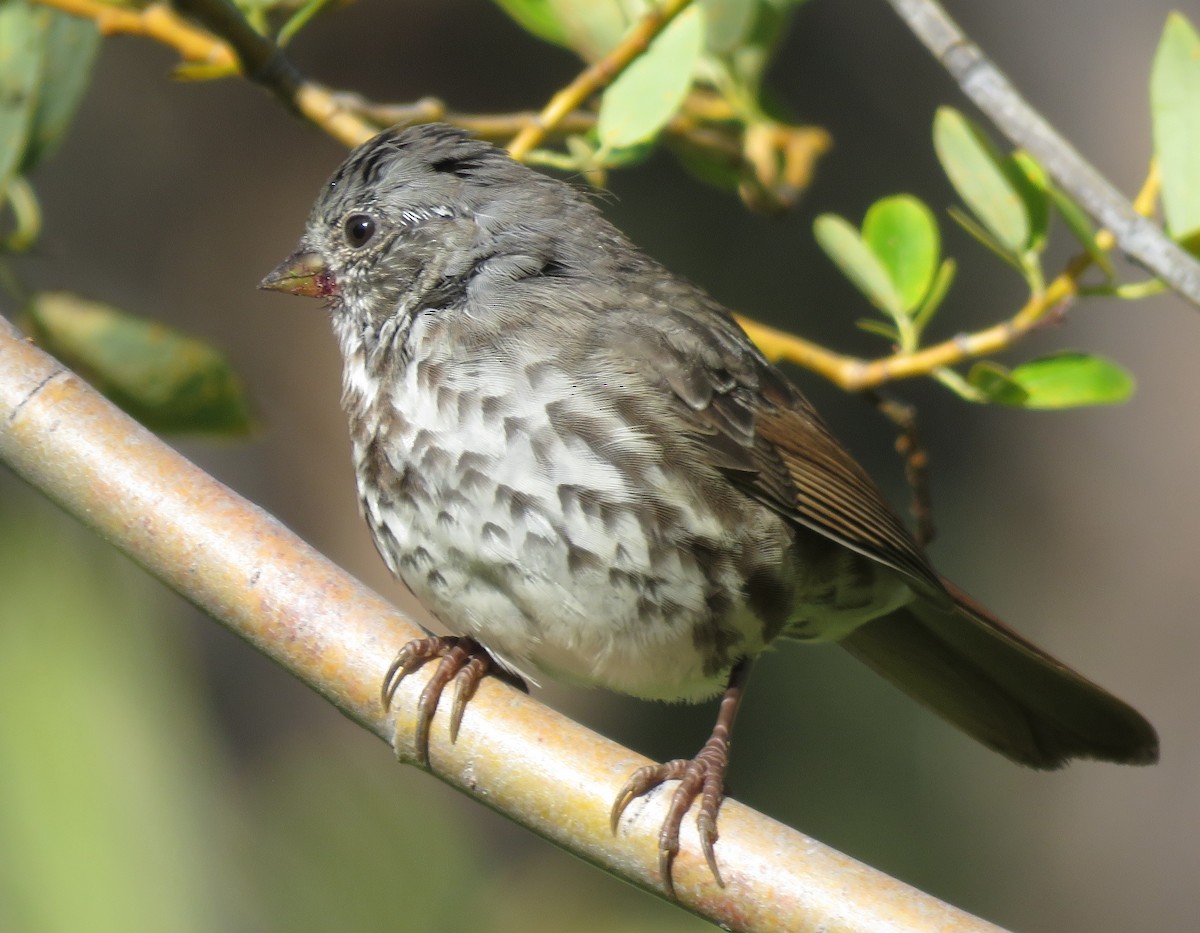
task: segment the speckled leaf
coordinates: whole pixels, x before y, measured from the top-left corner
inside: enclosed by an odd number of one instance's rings
[[[832,214],[824,214],[814,220],[814,233],[819,244],[841,270],[877,308],[894,317],[904,314],[903,301],[885,266],[864,240],[859,231],[843,218]]]
[[[1015,254],[1021,254],[1028,248],[1034,231],[1026,205],[1003,158],[983,133],[969,120],[953,108],[943,107],[937,111],[934,122],[934,144],[939,159],[946,173],[959,195],[975,215],[1003,247]]]
[[[911,195],[898,195],[878,200],[870,207],[863,222],[862,238],[884,267],[898,294],[903,312],[910,312],[918,306],[928,291],[938,266],[940,251],[940,236],[934,215],[925,204]]]
[[[34,336],[40,345],[80,373],[126,411],[155,431],[243,434],[250,430],[251,420],[242,387],[224,357],[206,343],[151,321],[134,317],[115,308],[62,292],[38,294],[25,309]]]
[[[1162,201],[1168,227],[1176,239],[1194,241],[1200,233],[1200,93],[1200,36],[1182,13],[1169,14],[1154,61],[1150,86],[1154,144],[1162,179]]]
[[[633,62],[606,91],[602,99],[598,121],[598,135],[603,148],[618,148],[635,144],[655,136],[676,112],[690,88],[694,71],[703,47],[703,25],[699,10],[693,7],[687,10],[673,21],[642,56]]]
[[[1099,356],[1073,351],[1063,351],[1021,365],[1013,369],[1009,376],[1029,394],[1022,406],[1027,408],[1054,409],[1125,402],[1133,393],[1135,384],[1131,375],[1117,363]]]

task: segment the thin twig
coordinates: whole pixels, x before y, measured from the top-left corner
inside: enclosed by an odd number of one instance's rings
[[[886,0],[952,76],[966,94],[1014,144],[1028,151],[1061,187],[1107,229],[1113,231],[1120,248],[1194,304],[1200,307],[1200,263],[1165,235],[1160,227],[1141,214],[1095,169],[1019,94],[1011,83],[934,0]]]
[[[836,353],[786,332],[740,317],[739,322],[768,358],[774,361],[785,360],[820,374],[840,387],[851,391],[873,389],[891,381],[928,375],[936,370],[1007,350],[1079,294],[1081,278],[1095,262],[1089,254],[1083,253],[1070,260],[1062,272],[1039,293],[1032,295],[1025,305],[1011,318],[984,330],[955,337],[911,353],[899,353],[869,361]],[[1152,163],[1142,187],[1132,204],[1141,213],[1152,213],[1159,192],[1160,178],[1156,165]],[[1103,251],[1112,251],[1116,242],[1113,232],[1101,229],[1095,235],[1096,246]]]
[[[185,61],[235,71],[237,67],[236,56],[228,46],[183,20],[165,3],[159,2],[140,8],[118,6],[99,0],[34,0],[39,3],[77,17],[93,20],[104,35],[123,34],[145,37],[174,48]]]
[[[240,10],[229,0],[174,0],[175,6],[229,45],[239,61],[242,73],[249,79],[263,86],[290,107],[347,145],[355,146],[374,136],[379,129],[363,122],[360,118],[339,106],[335,95],[329,90],[304,77],[274,41],[254,30]]]
[[[931,489],[929,481],[929,458],[919,436],[916,409],[914,405],[886,398],[873,391],[863,393],[879,411],[901,430],[895,444],[896,450],[904,458],[905,474],[911,493],[910,511],[915,523],[914,537],[922,547],[928,546],[937,534],[933,518]]]
[[[354,147],[379,131],[339,104],[335,94],[300,74],[273,42],[252,29],[238,10],[224,0],[181,0],[175,5],[202,23],[206,29],[198,28],[185,20],[164,3],[153,3],[141,9],[114,6],[97,0],[34,0],[39,3],[72,15],[93,20],[103,33],[143,36],[174,48],[187,63],[207,66],[217,72],[241,73],[268,89],[288,106],[346,145]]]
[[[588,67],[570,84],[554,95],[535,121],[521,130],[508,146],[510,154],[514,159],[523,160],[559,122],[619,76],[650,44],[674,18],[690,5],[691,0],[666,0],[663,4],[647,13],[621,41],[601,59]]]
[[[676,0],[642,23],[625,41],[618,61],[616,50],[557,95],[541,114],[471,115],[448,113],[441,102],[431,98],[391,110],[369,103],[354,95],[336,93],[301,77],[282,59],[273,43],[253,32],[243,19],[233,19],[224,0],[180,0],[200,16],[204,10],[220,8],[210,20],[218,28],[230,28],[248,65],[247,74],[273,83],[270,88],[288,104],[346,145],[355,146],[376,132],[378,126],[361,119],[379,107],[377,124],[445,119],[467,127],[489,139],[502,139],[515,130],[514,155],[535,145],[554,129],[577,131],[585,129],[595,117],[574,109],[633,59],[666,24],[668,18],[684,10],[688,0]],[[1091,264],[1085,260],[1074,261],[1041,295],[1035,295],[1013,318],[976,333],[958,336],[919,351],[868,360],[841,354],[799,337],[746,318],[738,320],[770,359],[791,361],[850,391],[874,388],[891,381],[928,375],[938,369],[1006,350],[1036,327],[1043,316],[1079,292],[1078,278]],[[239,59],[230,44],[188,24],[163,4],[156,3],[139,10],[113,6],[96,0],[35,0],[40,3],[95,21],[102,31],[145,36],[175,48],[186,61],[239,70]],[[686,114],[678,116],[667,129],[716,149],[716,142]],[[1157,175],[1153,170],[1134,205],[1138,214],[1151,215],[1157,193]],[[1103,230],[1096,236],[1103,249],[1113,249],[1112,235]]]
[[[383,126],[445,122],[462,128],[481,138],[496,142],[510,139],[524,129],[537,123],[540,115],[535,111],[489,114],[466,113],[452,110],[444,101],[434,97],[424,97],[410,104],[375,102],[353,93],[339,92],[335,95],[340,105],[376,124]],[[584,133],[596,126],[596,113],[578,110],[564,116],[550,133],[556,136]]]

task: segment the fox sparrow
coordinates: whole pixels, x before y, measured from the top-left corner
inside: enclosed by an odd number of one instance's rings
[[[683,817],[696,800],[702,848],[719,881],[713,849],[731,728],[752,660],[776,638],[834,642],[973,737],[1021,764],[1052,769],[1077,756],[1142,765],[1157,760],[1157,734],[1140,714],[1011,631],[937,573],[865,472],[837,442],[798,390],[756,350],[725,308],[639,251],[575,188],[514,162],[501,150],[442,124],[386,131],[354,151],[320,192],[297,250],[263,281],[263,287],[325,299],[344,359],[343,391],[363,512],[389,569],[457,636],[425,639],[403,646],[382,690],[387,704],[399,679],[433,658],[441,661],[421,700],[418,754],[427,755],[428,726],[444,686],[458,682],[452,726],[489,663],[654,699],[696,701],[724,692],[713,735],[696,757],[641,769],[630,778],[611,811],[614,830],[627,803],[665,780],[679,779],[660,838],[660,869],[668,889]]]

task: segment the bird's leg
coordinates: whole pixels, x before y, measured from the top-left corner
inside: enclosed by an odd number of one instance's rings
[[[420,694],[417,711],[415,751],[418,762],[427,767],[430,726],[444,689],[452,680],[455,684],[455,694],[451,712],[450,731],[452,741],[456,739],[466,703],[474,694],[480,682],[495,663],[485,648],[473,639],[459,636],[432,636],[407,642],[400,650],[387,671],[383,683],[381,697],[384,708],[388,708],[401,680],[435,658],[440,659],[437,669]]]
[[[709,867],[717,883],[723,886],[714,851],[714,845],[718,838],[717,817],[724,790],[724,778],[728,763],[732,728],[744,691],[750,668],[749,659],[742,659],[732,668],[711,736],[694,759],[680,759],[640,768],[631,776],[616,799],[611,812],[612,829],[616,833],[621,815],[629,803],[665,781],[676,780],[680,782],[674,793],[659,836],[659,867],[665,888],[671,896],[675,896],[671,867],[679,850],[679,833],[683,819],[698,797],[700,802],[696,822],[702,848]]]

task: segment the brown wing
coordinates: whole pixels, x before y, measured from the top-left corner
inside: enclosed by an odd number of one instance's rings
[[[772,492],[755,481],[736,483],[756,498],[807,526],[920,582],[925,593],[938,593],[941,589],[940,581],[914,540],[865,471],[828,430],[805,399],[789,383],[783,382],[782,392],[770,387],[760,394],[757,416],[756,462],[774,458],[782,461],[793,487],[790,509],[780,507]]]
[[[705,306],[691,309],[697,294],[681,295],[677,306],[690,307],[688,314],[671,309],[652,317],[628,314],[610,315],[608,338],[623,357],[635,360],[652,381],[670,389],[691,432],[703,439],[703,453],[735,487],[771,509],[907,576],[927,597],[950,602],[922,552],[872,480],[830,432],[798,390],[764,358],[725,311],[701,294]]]

